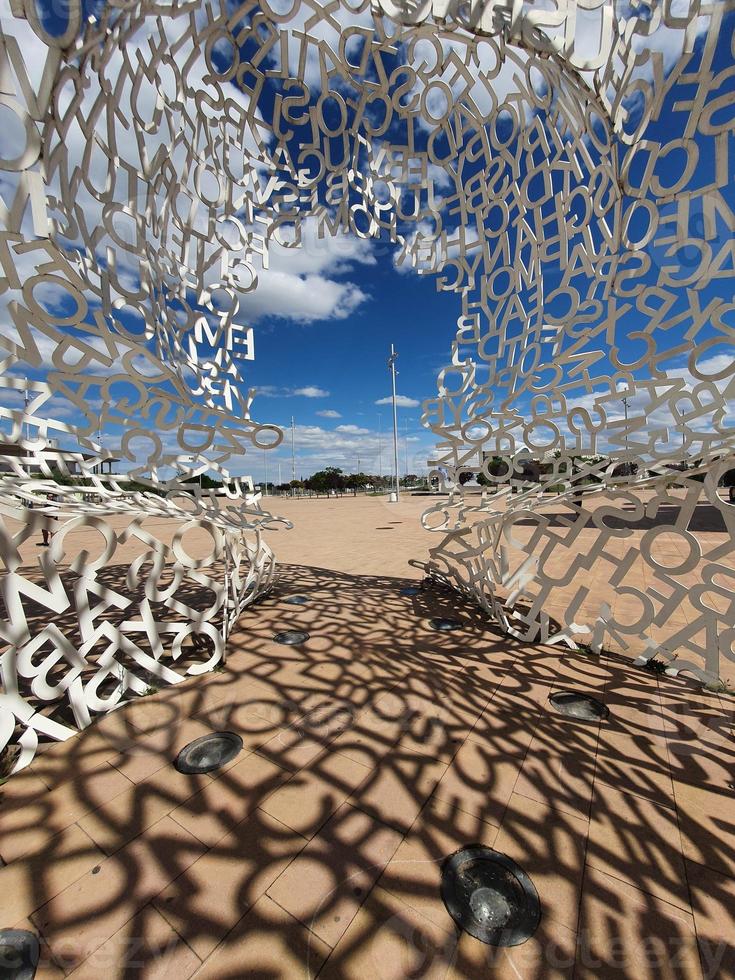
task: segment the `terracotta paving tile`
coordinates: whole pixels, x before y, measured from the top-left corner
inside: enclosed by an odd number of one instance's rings
[[[674,786],[684,857],[719,872],[735,865],[735,790],[729,786],[721,787],[686,784],[677,781]]]
[[[604,700],[611,714],[605,721],[605,727],[612,733],[636,737],[640,740],[654,740],[662,738],[665,732],[665,724],[661,709],[660,695],[656,686],[652,685],[643,688],[639,685],[625,682],[618,686],[613,680],[605,691]]]
[[[671,700],[671,713],[668,719],[667,741],[672,777],[678,782],[724,789],[732,782],[735,769],[735,728],[732,708],[721,703],[720,699],[703,701],[688,693]],[[664,712],[669,707],[664,700]]]
[[[43,798],[48,790],[48,784],[43,780],[28,767],[15,774],[0,786],[0,811],[27,804],[33,805]]]
[[[160,730],[144,737],[140,736],[127,750],[119,755],[111,757],[110,763],[134,783],[144,782],[165,766],[171,765],[180,750],[187,744],[197,738],[211,733],[212,729],[199,720],[183,718],[169,731]]]
[[[98,865],[33,913],[31,919],[49,945],[55,959],[68,971],[80,964],[112,936],[172,880],[201,855],[204,846],[168,817],[164,817],[147,833]]]
[[[438,798],[432,796],[387,865],[379,883],[381,888],[391,892],[398,900],[412,908],[441,928],[448,928],[452,925],[440,895],[441,866],[445,858],[463,846],[479,843],[493,848],[499,828]]]
[[[160,731],[167,732],[175,728],[182,718],[189,715],[182,715],[174,688],[174,694],[162,696],[157,695],[139,698],[130,702],[122,709],[129,724],[142,736],[151,735]]]
[[[473,693],[463,686],[449,684],[420,693],[409,692],[406,697],[407,718],[400,742],[402,752],[415,752],[439,758],[452,757],[475,725],[489,698],[484,694]],[[458,687],[458,690],[451,690],[452,686]]]
[[[335,738],[330,744],[330,751],[338,752],[370,768],[374,767],[392,755],[401,733],[398,729],[382,725],[375,715],[368,712],[358,717],[354,726],[353,726]]]
[[[527,750],[537,725],[547,717],[545,707],[541,709],[538,703],[524,703],[517,700],[514,692],[505,691],[501,685],[482,712],[468,734],[469,739],[484,744],[503,745],[515,751]],[[551,688],[543,687],[547,694]]]
[[[436,796],[492,824],[500,822],[515,785],[526,755],[526,747],[517,750],[514,746],[503,746],[501,739],[488,744],[468,738],[450,764],[434,792]]]
[[[294,724],[304,735],[312,737],[325,743],[352,727],[357,717],[366,706],[364,702],[365,695],[363,691],[356,703],[351,697],[331,696],[321,692],[306,695],[301,702],[303,713]]]
[[[259,683],[252,685],[247,677],[235,683],[218,702],[203,710],[196,712],[193,716],[207,723],[215,730],[232,730],[245,740],[258,739],[262,741],[274,732],[290,726],[304,714],[301,706],[286,685],[275,689]]]
[[[102,861],[105,856],[84,832],[77,825],[72,825],[48,841],[43,853],[32,857],[18,860],[0,869],[0,922],[8,924],[28,916],[39,907]]]
[[[580,891],[589,823],[584,819],[557,811],[542,804],[513,793],[493,847],[518,863],[531,877],[538,892],[545,915],[570,930],[576,931]]]
[[[404,904],[393,894],[377,886],[371,892],[330,956],[319,975],[320,980],[362,980],[369,977],[378,977],[382,980],[404,980],[408,977],[420,977],[435,980],[446,977],[457,955],[457,934],[452,921],[447,914],[447,928],[439,926],[413,908]]]
[[[698,943],[703,974],[707,978],[735,978],[735,878],[727,876],[687,860],[686,867],[691,894],[692,909],[697,932]]]
[[[222,943],[206,961],[197,976],[197,980],[239,980],[245,975],[249,978],[301,977],[312,978],[317,975],[330,951],[329,947],[268,897],[262,896],[226,937]]]
[[[549,717],[537,726],[535,736],[525,757],[515,788],[515,792],[567,813],[588,818],[590,809],[596,761],[596,754],[599,725],[592,723],[576,722],[572,719]]]
[[[305,733],[298,727],[292,727],[280,731],[255,749],[259,755],[276,765],[292,772],[296,772],[306,767],[326,749],[330,743]]]
[[[297,832],[307,837],[313,836],[332,814],[371,774],[371,770],[350,758],[332,752],[319,757],[306,768],[298,772],[283,786],[278,789],[261,804],[262,809]]]
[[[171,816],[188,831],[208,846],[212,846],[238,824],[288,778],[291,774],[256,754],[251,753],[229,769],[210,781],[184,803],[171,811]]]
[[[668,753],[665,742],[660,739],[653,740],[608,732],[602,724],[597,757],[596,780],[621,791],[643,797],[663,806],[674,806],[674,800]]]
[[[191,865],[152,901],[156,907],[202,959],[208,957],[219,943],[306,844],[306,839],[258,809]]]
[[[526,980],[560,980],[574,976],[577,947],[577,937],[573,932],[543,914],[538,929],[530,939],[515,947],[496,947],[485,944],[464,933],[460,935],[455,959],[448,973],[448,977],[466,980],[471,977]]]
[[[107,854],[112,854],[156,824],[163,817],[212,781],[210,775],[189,775],[178,772],[171,764],[152,774],[147,780],[134,785],[103,806],[87,814],[78,821],[80,826]]]
[[[101,977],[144,977],[148,980],[167,980],[173,976],[178,980],[188,980],[201,965],[201,960],[151,905],[147,905],[96,950],[69,975],[74,980],[97,980]]]
[[[634,977],[638,980],[658,980],[702,978],[693,918],[687,913],[598,870],[588,867],[585,874],[580,915],[579,942],[575,978],[582,980],[609,978]]]
[[[626,881],[642,891],[647,892],[689,912],[689,897],[678,822],[675,810],[653,804],[642,797],[619,792],[601,784],[596,784],[589,834],[587,861],[590,866]]]
[[[215,670],[204,675],[194,675],[187,678],[175,686],[162,688],[158,693],[152,696],[153,700],[173,705],[179,718],[191,717],[209,709],[226,697],[228,679],[228,672],[224,669],[220,671]]]
[[[100,768],[43,794],[33,803],[0,809],[0,854],[6,863],[27,855],[40,854],[48,845],[49,840],[88,812],[112,801],[131,787],[131,781],[105,762]]]
[[[320,831],[268,889],[268,895],[329,945],[335,946],[401,841],[400,834],[347,804],[343,804]]]
[[[409,751],[405,753],[400,744],[397,749],[383,760],[351,795],[350,802],[371,816],[403,832],[409,828],[447,770],[447,760],[435,759]]]
[[[80,734],[62,743],[53,743],[45,748],[43,752],[35,757],[30,768],[30,772],[41,779],[50,789],[54,789],[66,782],[99,768],[114,757],[131,746],[138,736],[134,728],[125,724],[119,712],[113,712],[107,726],[101,727],[99,723],[94,724]]]

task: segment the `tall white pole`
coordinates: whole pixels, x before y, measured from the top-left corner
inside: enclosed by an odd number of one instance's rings
[[[265,486],[264,491],[264,495],[267,496],[268,490],[268,479],[267,456],[267,450],[264,449],[264,480]]]
[[[29,440],[30,434],[30,426],[26,419],[28,414],[29,398],[27,387],[24,390],[24,423],[21,431],[25,433],[25,438]],[[28,383],[28,379],[26,376],[25,380],[26,387]]]
[[[394,467],[396,500],[398,500],[400,495],[399,486],[398,456],[398,434],[397,415],[396,392],[396,375],[395,362],[398,355],[394,349],[394,345],[391,343],[391,354],[388,363],[391,372],[392,384],[393,429]]]
[[[292,467],[292,481],[296,481],[295,456],[295,427],[294,418],[292,415],[291,422],[291,445]],[[295,487],[294,490],[295,493]]]
[[[381,413],[378,413],[378,420],[379,424],[378,435],[378,444],[379,466],[379,476],[382,477],[382,430]]]

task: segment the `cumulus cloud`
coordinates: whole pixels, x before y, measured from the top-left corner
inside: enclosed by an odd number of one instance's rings
[[[281,387],[269,385],[263,385],[256,389],[257,395],[263,397],[286,398],[295,397],[318,398],[329,397],[330,392],[316,386],[307,386],[296,388]]]
[[[340,413],[335,410],[324,410],[320,411],[317,411],[315,415],[325,418],[337,419],[342,417]]]
[[[396,406],[403,408],[414,408],[419,406],[420,404],[419,400],[402,395],[396,395]],[[388,405],[392,404],[392,397],[390,396],[375,401],[375,405]]]
[[[388,434],[350,424],[327,428],[317,425],[297,425],[295,429],[296,470],[299,477],[308,475],[327,466],[337,466],[347,473],[355,473],[358,467],[364,473],[391,475],[393,466],[392,439]],[[402,475],[406,471],[414,473],[427,472],[427,461],[432,454],[430,437],[418,437],[416,428],[407,434],[399,432],[399,470]],[[280,462],[283,476],[291,470],[290,440],[279,449],[267,454],[268,477],[272,479]],[[244,455],[233,467],[233,471],[239,470],[259,480],[264,476],[264,461],[262,453]]]
[[[258,284],[255,290],[241,297],[241,312],[250,323],[267,318],[279,318],[305,323],[321,320],[341,320],[349,316],[370,297],[353,281],[338,278],[355,271],[358,266],[374,265],[377,261],[373,245],[369,242],[344,233],[319,237],[317,220],[308,217],[303,223],[300,241],[289,247],[274,241],[269,248],[269,268],[258,272]]]
[[[310,398],[317,398],[328,397],[330,392],[315,386],[308,386],[294,390],[294,395]]]

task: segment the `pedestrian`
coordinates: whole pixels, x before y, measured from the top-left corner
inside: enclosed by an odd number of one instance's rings
[[[53,536],[54,532],[46,527],[41,528],[42,539],[41,546],[48,547]],[[54,494],[47,495],[47,502],[55,503],[59,500],[58,496]],[[54,521],[58,521],[58,517],[54,515],[49,515],[50,519]]]

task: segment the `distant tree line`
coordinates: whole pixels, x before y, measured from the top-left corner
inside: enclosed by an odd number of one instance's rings
[[[351,491],[355,492],[370,489],[381,491],[389,491],[394,484],[394,478],[390,476],[380,476],[361,472],[353,474],[345,474],[341,468],[331,466],[317,472],[302,480],[295,480],[275,485],[274,489],[281,493],[301,492],[322,493]],[[413,474],[409,474],[399,479],[400,485],[405,487],[426,484],[426,478]]]

